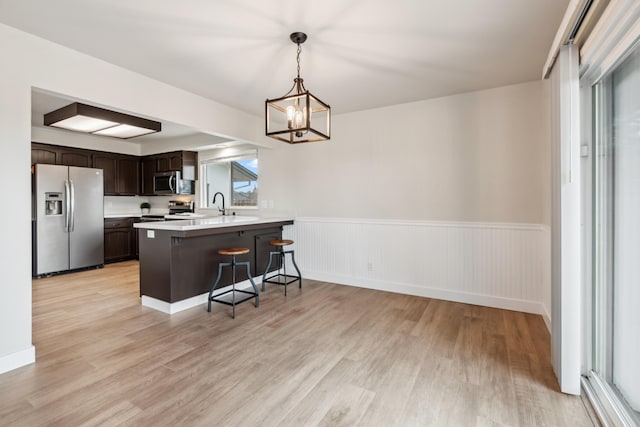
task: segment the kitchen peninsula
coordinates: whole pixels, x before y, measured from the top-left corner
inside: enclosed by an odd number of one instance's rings
[[[284,226],[293,224],[293,219],[283,218],[264,218],[244,216],[220,216],[197,219],[139,223],[134,225],[139,230],[140,290],[143,305],[171,314],[207,302],[207,295],[217,274],[219,262],[228,262],[227,258],[216,253],[220,249],[234,247],[248,247],[251,253],[238,257],[238,261],[251,261],[251,276],[257,277],[262,275],[269,259],[270,240],[282,238],[282,230]],[[222,287],[231,283],[231,269],[224,269]],[[236,282],[247,280],[246,272],[242,268],[237,272]]]

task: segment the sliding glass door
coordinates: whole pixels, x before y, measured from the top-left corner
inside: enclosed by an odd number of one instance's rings
[[[620,63],[594,86],[592,95],[593,127],[593,148],[592,241],[591,334],[590,338],[591,352],[587,376],[597,400],[609,419],[617,424],[640,425],[640,49],[636,46]]]

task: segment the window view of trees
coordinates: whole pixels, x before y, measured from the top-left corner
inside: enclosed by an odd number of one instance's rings
[[[234,161],[231,162],[231,171],[232,197],[234,206],[257,206],[258,200],[258,164],[257,159],[250,159]]]

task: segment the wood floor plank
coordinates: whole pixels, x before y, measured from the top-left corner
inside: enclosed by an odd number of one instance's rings
[[[260,308],[249,303],[238,306],[236,319],[231,319],[229,307],[216,304],[210,314],[204,305],[169,316],[141,305],[138,292],[139,264],[133,260],[94,270],[33,280],[33,339],[37,352],[37,363],[0,375],[0,425],[39,426],[215,426],[566,426],[592,425],[580,398],[560,393],[551,366],[548,332],[541,316],[307,280],[302,290],[291,286],[286,298],[280,286],[270,286],[260,296]]]

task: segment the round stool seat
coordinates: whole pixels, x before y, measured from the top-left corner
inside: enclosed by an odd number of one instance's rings
[[[218,254],[223,255],[227,255],[232,256],[246,254],[250,252],[251,251],[247,248],[225,248],[227,249],[222,249],[218,250]]]
[[[279,247],[290,245],[294,243],[294,241],[292,240],[283,240],[277,239],[279,240],[274,240],[270,241],[270,245],[275,246],[281,246]]]

